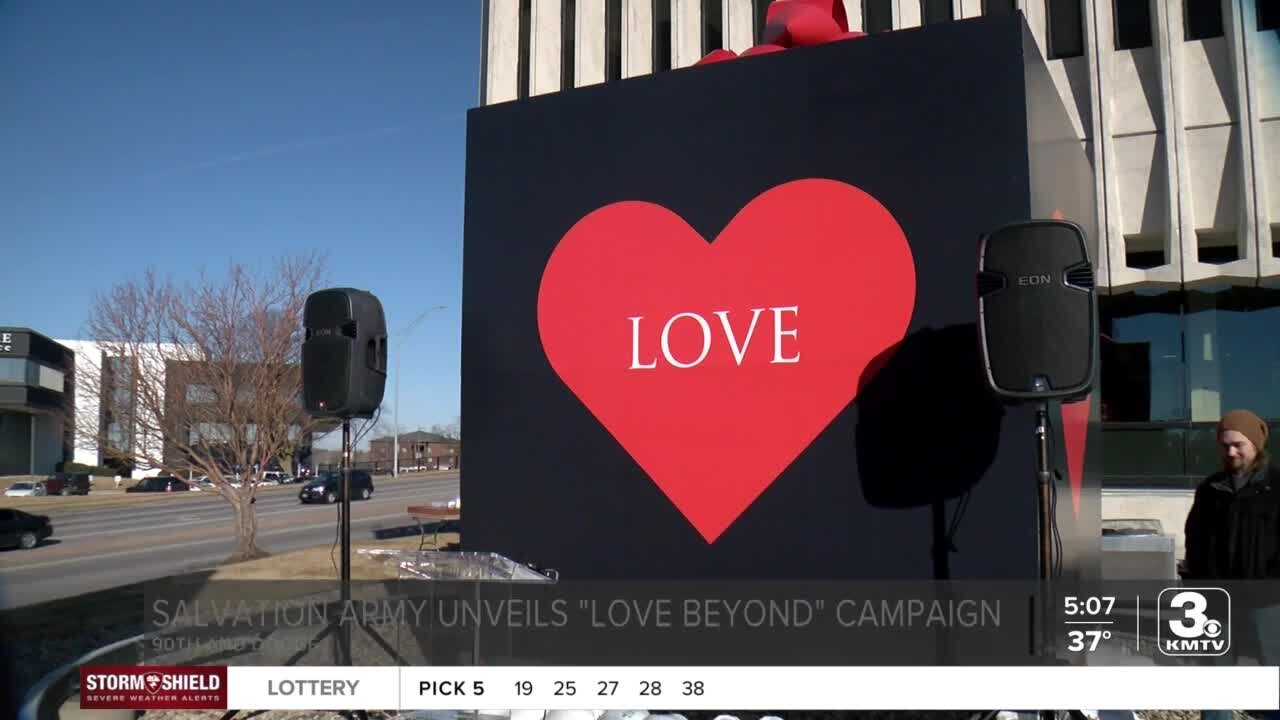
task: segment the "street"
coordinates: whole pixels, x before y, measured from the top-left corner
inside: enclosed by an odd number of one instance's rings
[[[121,507],[87,510],[39,510],[52,518],[54,536],[36,549],[0,551],[0,609],[7,609],[207,568],[228,557],[234,548],[233,510],[226,500],[212,491],[174,503],[167,498]],[[257,495],[258,546],[272,554],[335,543],[337,536],[337,505],[301,505],[297,496],[301,483]],[[352,542],[375,539],[375,531],[413,526],[406,507],[456,498],[459,487],[458,472],[395,479],[375,478],[375,494],[370,500],[352,502]]]

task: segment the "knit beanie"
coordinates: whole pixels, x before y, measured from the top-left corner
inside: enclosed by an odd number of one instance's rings
[[[1269,433],[1268,425],[1254,413],[1247,410],[1239,409],[1230,412],[1223,416],[1218,425],[1218,434],[1230,430],[1241,433],[1252,443],[1259,453],[1263,452],[1266,448],[1266,443]]]

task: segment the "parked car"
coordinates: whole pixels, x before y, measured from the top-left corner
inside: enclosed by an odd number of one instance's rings
[[[89,495],[92,483],[92,478],[90,473],[56,473],[47,477],[44,482],[47,495]]]
[[[47,493],[43,483],[23,482],[16,482],[5,491],[4,495],[10,497],[20,497],[43,496]]]
[[[31,549],[37,546],[39,542],[51,536],[53,532],[53,527],[48,516],[30,514],[16,509],[0,508],[0,547],[11,548]]]
[[[339,472],[325,472],[317,479],[306,483],[299,493],[299,498],[302,503],[322,502],[327,503],[334,503],[341,499],[342,478]],[[374,490],[373,482],[369,472],[362,470],[351,470],[351,480],[352,500],[366,500],[372,497]]]
[[[175,477],[167,476],[156,476],[143,479],[133,486],[126,488],[125,492],[170,492],[189,491],[194,488],[185,481]]]

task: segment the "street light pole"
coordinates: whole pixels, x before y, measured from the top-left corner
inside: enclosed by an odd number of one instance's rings
[[[393,415],[393,477],[398,477],[400,448],[399,443],[399,417],[398,413],[400,401],[399,389],[400,383],[400,349],[407,336],[427,315],[436,310],[441,310],[447,307],[443,305],[437,305],[423,311],[400,332],[396,341],[395,358],[395,384],[394,388],[395,404]]]

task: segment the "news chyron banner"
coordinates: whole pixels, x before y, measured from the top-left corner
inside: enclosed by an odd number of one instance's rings
[[[1034,582],[426,582],[354,582],[345,600],[333,582],[214,582],[199,586],[153,584],[145,596],[146,633],[137,648],[138,664],[81,667],[81,704],[83,708],[229,709],[459,709],[480,707],[585,709],[655,707],[769,709],[912,709],[978,707],[1077,707],[1171,708],[1240,707],[1280,709],[1280,583],[1169,586],[1149,583],[1054,584],[1045,592]],[[929,695],[901,691],[927,681]]]

